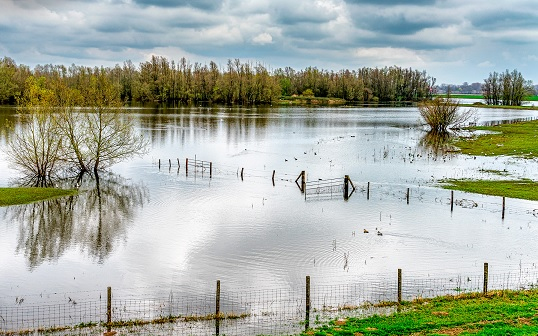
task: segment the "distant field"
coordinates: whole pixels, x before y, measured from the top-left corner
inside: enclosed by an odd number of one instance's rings
[[[462,99],[484,99],[483,95],[465,94],[451,94],[451,98]],[[538,101],[538,95],[533,95],[535,96],[531,96],[525,99],[525,101]],[[446,94],[440,94],[436,96],[445,97],[446,97]]]

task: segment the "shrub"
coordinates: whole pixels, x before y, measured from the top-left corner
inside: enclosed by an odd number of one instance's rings
[[[426,124],[429,125],[432,131],[441,132],[445,132],[450,128],[456,128],[461,126],[475,117],[476,110],[472,109],[460,110],[460,103],[452,99],[448,98],[435,97],[434,99],[420,102],[418,106],[421,117]]]

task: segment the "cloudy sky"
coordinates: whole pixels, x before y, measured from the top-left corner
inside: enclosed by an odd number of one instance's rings
[[[223,67],[228,59],[239,58],[243,61],[260,62],[273,69],[288,66],[299,69],[311,66],[331,70],[397,65],[426,71],[440,83],[482,82],[491,72],[518,69],[524,77],[538,84],[538,3],[534,0],[221,0],[0,0],[0,57],[9,56],[18,63],[32,66],[48,63],[69,65],[112,66],[131,60],[136,64],[157,55],[176,60],[185,57],[192,62],[207,63],[212,60]]]

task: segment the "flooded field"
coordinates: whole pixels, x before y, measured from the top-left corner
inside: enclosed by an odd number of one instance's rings
[[[139,130],[150,139],[151,149],[147,155],[117,165],[102,177],[102,191],[97,193],[91,180],[81,184],[79,196],[27,205],[0,208],[0,304],[11,305],[21,297],[37,303],[44,294],[130,288],[140,295],[174,291],[181,293],[212,293],[217,278],[228,291],[255,289],[293,288],[303,284],[308,274],[316,284],[336,285],[352,283],[385,274],[391,278],[400,267],[408,277],[419,279],[438,278],[462,273],[479,274],[485,261],[498,271],[534,266],[538,259],[538,249],[533,248],[538,238],[538,203],[508,198],[506,218],[501,220],[501,198],[456,192],[454,211],[450,206],[450,191],[438,188],[437,181],[446,178],[501,178],[494,171],[504,171],[504,177],[538,179],[538,161],[504,157],[474,157],[438,151],[421,126],[417,108],[202,108],[130,109]],[[485,109],[478,112],[478,123],[538,117],[538,112]],[[4,147],[12,132],[5,124],[19,122],[13,110],[3,109],[0,115],[1,137],[0,146]],[[0,186],[9,186],[18,176],[0,151]],[[346,201],[343,196],[342,183],[345,175],[349,176],[356,189]],[[302,170],[306,172],[307,190],[306,196],[295,182]],[[195,169],[193,160],[211,162],[211,178],[208,167]],[[186,157],[192,163],[186,172]],[[316,183],[330,182],[327,187]]]

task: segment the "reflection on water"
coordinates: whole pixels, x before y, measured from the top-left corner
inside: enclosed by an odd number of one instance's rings
[[[449,151],[454,150],[453,146],[451,146],[450,142],[453,136],[450,132],[441,132],[433,130],[429,130],[421,139],[419,145],[430,151],[435,155],[443,155]]]
[[[537,207],[534,203],[509,200],[506,220],[500,220],[500,199],[456,193],[456,200],[471,200],[479,206],[469,209],[457,205],[451,213],[449,193],[434,184],[444,178],[487,178],[488,171],[505,171],[512,177],[538,178],[537,162],[505,157],[471,157],[454,153],[439,155],[445,148],[449,136],[424,134],[416,108],[236,108],[180,107],[160,110],[131,108],[138,130],[151,140],[151,150],[146,156],[117,164],[112,168],[113,174],[84,182],[80,189],[87,190],[75,197],[16,207],[0,208],[0,254],[9,257],[0,259],[0,298],[14,292],[18,295],[62,288],[75,291],[107,287],[122,288],[138,287],[145,292],[174,288],[184,293],[210,293],[217,278],[228,290],[250,288],[280,288],[302,284],[307,274],[318,284],[352,283],[371,274],[394,272],[397,268],[438,277],[450,272],[475,271],[486,260],[497,267],[535,261],[538,251],[526,248],[538,238],[537,218],[527,212]],[[538,111],[479,110],[479,124],[493,121],[538,116]],[[185,171],[185,157],[213,162],[213,175]],[[19,174],[9,168],[0,150],[0,185],[8,185]],[[304,170],[310,187],[317,181],[321,188],[302,194],[294,180]],[[344,175],[349,175],[357,190],[345,202],[342,190]],[[11,110],[6,118],[16,118]],[[409,187],[410,203],[405,201]],[[244,179],[238,174],[244,167]],[[336,183],[321,187],[333,179]]]
[[[19,234],[16,253],[23,253],[31,270],[45,262],[55,262],[68,250],[76,246],[93,260],[98,263],[103,263],[113,250],[116,243],[127,238],[127,228],[133,219],[134,213],[148,201],[148,190],[139,184],[135,184],[119,176],[109,173],[105,173],[95,179],[89,177],[83,178],[79,195],[60,198],[7,208],[6,219],[11,223],[19,225]]]

